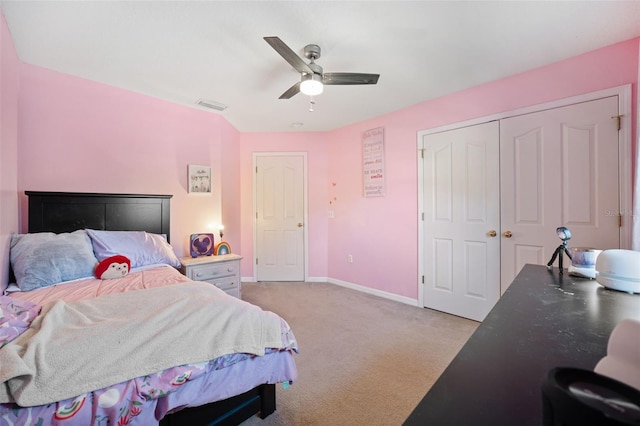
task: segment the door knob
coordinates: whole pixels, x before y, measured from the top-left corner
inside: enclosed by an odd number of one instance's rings
[[[512,236],[512,232],[508,230],[504,232],[503,235],[506,238],[511,238]]]
[[[495,230],[491,230],[488,232],[488,236],[492,237],[496,237],[497,233]]]
[[[300,221],[298,224],[297,222],[297,227],[302,227],[303,225]]]

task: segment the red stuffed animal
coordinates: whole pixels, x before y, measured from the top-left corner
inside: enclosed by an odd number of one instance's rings
[[[130,270],[130,259],[121,255],[114,255],[103,260],[96,266],[95,274],[98,279],[106,279],[121,278],[127,275]]]

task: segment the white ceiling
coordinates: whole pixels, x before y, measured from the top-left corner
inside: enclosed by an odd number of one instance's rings
[[[319,131],[335,129],[483,83],[525,71],[621,41],[640,36],[640,1],[468,1],[87,1],[60,1],[0,0],[20,61],[197,108],[195,102],[202,97],[229,106],[222,114],[237,130],[244,132]],[[328,72],[380,73],[378,85],[350,86],[326,86],[323,94],[316,97],[315,111],[309,112],[309,97],[299,94],[287,101],[277,98],[299,79],[299,74],[264,41],[263,36],[278,36],[302,57],[303,46],[312,42],[321,46],[323,55],[317,62]],[[294,122],[305,123],[300,129],[291,127]]]

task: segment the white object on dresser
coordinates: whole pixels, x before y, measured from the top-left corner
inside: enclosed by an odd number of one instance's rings
[[[236,254],[227,254],[227,255],[191,257],[184,257],[180,259],[182,266],[181,270],[184,275],[193,280],[207,282],[212,284],[234,297],[241,298],[240,263],[242,257]]]

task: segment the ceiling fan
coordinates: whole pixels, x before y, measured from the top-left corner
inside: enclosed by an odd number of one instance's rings
[[[353,85],[376,84],[380,74],[348,73],[343,72],[333,73],[323,73],[323,68],[314,62],[321,57],[321,50],[318,45],[312,44],[305,46],[304,51],[304,56],[310,60],[308,64],[301,58],[277,36],[271,37],[264,37],[264,40],[292,66],[296,70],[301,73],[301,80],[293,85],[282,94],[278,99],[289,99],[300,92],[307,95],[312,96],[317,95],[322,93],[324,85]]]

